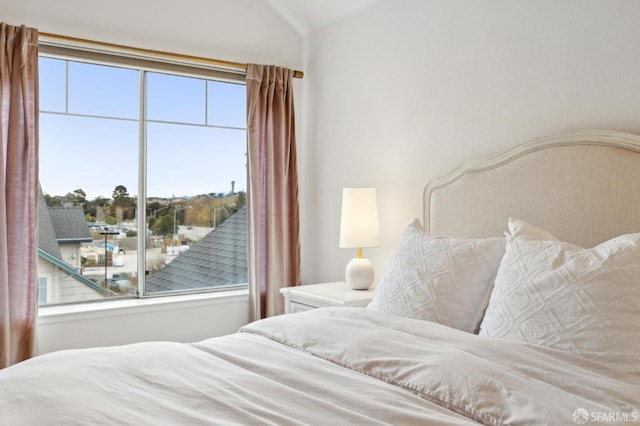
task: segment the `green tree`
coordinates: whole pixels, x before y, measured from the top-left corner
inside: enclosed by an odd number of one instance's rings
[[[104,198],[101,196],[97,196],[94,200],[95,205],[100,206],[104,206],[108,204],[108,199]]]
[[[157,235],[162,235],[162,236],[166,235],[173,234],[174,226],[174,220],[172,215],[165,214],[156,220],[153,228],[153,232]]]
[[[156,222],[157,222],[157,219],[152,216],[149,216],[147,220],[148,225],[149,229],[153,230]]]
[[[135,214],[136,197],[131,197],[126,187],[122,185],[117,185],[112,193],[113,199],[112,214],[115,214],[119,219],[124,220],[133,218]]]
[[[52,196],[46,193],[44,193],[45,202],[48,207],[58,207],[62,206],[62,200],[57,196]]]
[[[79,206],[84,208],[85,207],[87,202],[86,197],[86,193],[81,189],[77,189],[73,191],[73,202],[74,206]]]
[[[149,212],[149,216],[153,216],[154,212],[155,211],[160,210],[161,206],[161,205],[159,202],[155,201],[153,202],[147,203],[147,208]]]
[[[97,216],[97,207],[102,207],[108,204],[108,200],[98,195],[94,200],[90,201],[86,201],[84,207],[84,211],[85,215],[89,215],[95,217]]]
[[[112,196],[113,196],[114,204],[122,206],[126,206],[130,200],[130,196],[126,187],[122,185],[115,186]]]
[[[236,206],[238,210],[245,206],[246,204],[246,194],[244,191],[240,191],[237,193],[237,197]]]

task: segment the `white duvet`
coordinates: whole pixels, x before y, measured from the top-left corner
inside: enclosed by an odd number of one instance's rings
[[[145,343],[118,347],[63,351],[41,356],[0,371],[0,425],[68,425],[72,424],[191,425],[201,424],[240,425],[372,425],[485,424],[560,425],[640,422],[640,380],[570,354],[533,345],[491,339],[451,329],[434,323],[389,316],[364,309],[326,308],[276,317],[247,325],[238,333],[193,344]]]

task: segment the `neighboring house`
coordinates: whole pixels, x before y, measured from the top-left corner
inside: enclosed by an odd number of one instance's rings
[[[247,213],[246,206],[240,209],[207,235],[173,260],[161,270],[150,276],[146,281],[146,288],[148,292],[153,293],[180,290],[194,290],[213,287],[226,288],[241,285],[245,285],[248,281],[247,258]]]
[[[86,222],[84,211],[81,207],[49,207],[49,213],[61,254],[61,259],[76,268],[81,268],[81,263],[80,248],[82,243],[88,243],[93,241]]]
[[[82,243],[92,241],[86,222],[83,209],[74,207],[62,207],[48,208],[43,195],[40,191],[38,210],[38,266],[39,304],[65,303],[101,299],[113,294],[93,281],[81,275],[80,247]]]

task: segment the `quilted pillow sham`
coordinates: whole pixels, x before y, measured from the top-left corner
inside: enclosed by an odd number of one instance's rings
[[[432,236],[424,231],[418,219],[415,219],[405,231],[381,279],[377,285],[368,309],[394,315],[436,322],[468,332],[477,332],[483,312],[488,302],[495,275],[504,251],[505,238],[473,239],[462,239]]]
[[[519,220],[510,219],[505,253],[495,279],[495,284],[486,313],[481,324],[480,335],[542,345],[570,352],[626,373],[640,376],[640,265],[640,234],[630,234],[611,239],[591,249],[587,249],[559,241],[547,232],[549,239],[539,239],[545,232]]]

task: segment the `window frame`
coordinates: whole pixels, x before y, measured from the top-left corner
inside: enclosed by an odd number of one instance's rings
[[[139,212],[147,212],[147,122],[162,122],[157,120],[147,120],[146,111],[147,90],[146,73],[163,73],[171,75],[246,85],[246,70],[226,69],[216,66],[179,59],[159,58],[151,54],[147,54],[113,51],[49,41],[40,41],[38,57],[43,57],[106,66],[126,68],[138,71],[138,92],[139,107],[138,116],[134,119],[121,118],[125,120],[138,122],[138,139],[137,208]],[[123,300],[134,300],[168,298],[174,301],[182,296],[191,298],[200,294],[227,292],[231,295],[247,292],[249,282],[236,285],[150,293],[145,292],[146,278],[146,247],[145,238],[141,238],[139,231],[137,239],[137,267],[138,277],[137,290],[135,294],[110,297],[102,299],[41,305],[40,309],[98,304]],[[138,230],[146,230],[147,219],[145,214],[136,216]],[[66,101],[64,115],[92,117],[90,115],[68,113],[68,101]],[[206,123],[207,115],[205,110],[205,127],[230,128],[236,127],[210,125]],[[56,114],[52,111],[44,111],[45,113]],[[95,116],[99,118],[112,118],[104,116]]]

